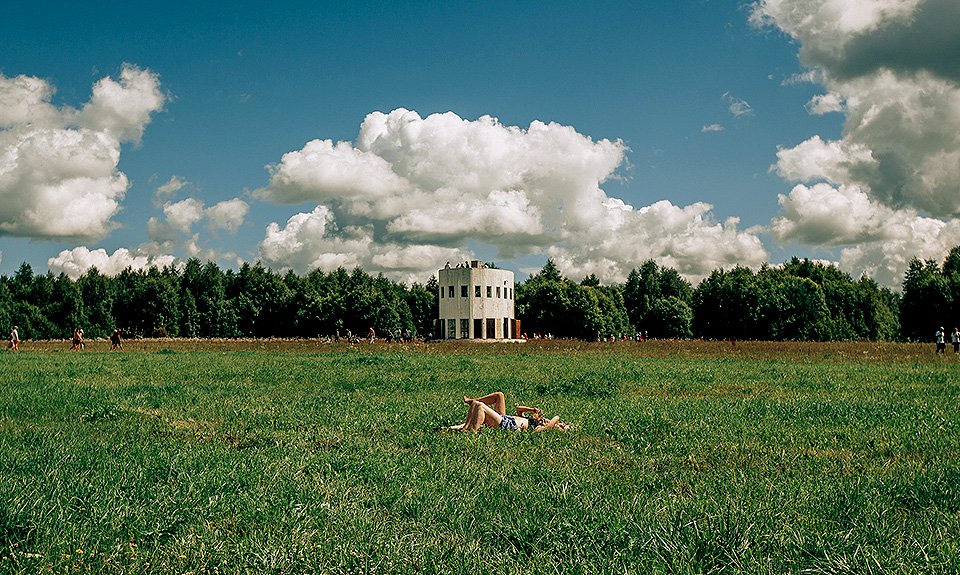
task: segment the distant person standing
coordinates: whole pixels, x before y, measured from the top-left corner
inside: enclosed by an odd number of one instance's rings
[[[112,333],[110,337],[111,343],[112,345],[111,350],[117,350],[121,351],[123,350],[121,333],[119,329],[115,328]]]
[[[11,331],[10,338],[10,349],[14,351],[19,351],[19,337],[18,326],[14,326]]]
[[[954,349],[954,353],[960,353],[960,330],[956,326],[951,333],[951,341],[953,345]]]
[[[82,330],[75,328],[73,332],[72,346],[72,350],[78,351],[82,350],[83,346]]]
[[[939,327],[935,334],[936,349],[936,353],[941,354],[945,353],[945,332],[943,327]]]

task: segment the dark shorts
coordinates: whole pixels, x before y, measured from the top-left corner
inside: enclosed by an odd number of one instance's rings
[[[511,431],[518,431],[518,426],[514,417],[507,415],[503,415],[501,418],[500,429]]]

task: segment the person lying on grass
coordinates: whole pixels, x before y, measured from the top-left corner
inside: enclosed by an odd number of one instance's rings
[[[516,415],[506,415],[505,395],[501,392],[496,392],[474,399],[464,396],[463,401],[469,408],[465,423],[444,428],[448,431],[478,431],[485,426],[510,431],[528,430],[537,432],[549,429],[568,430],[569,424],[560,421],[559,416],[547,419],[539,408],[527,407],[516,403]]]

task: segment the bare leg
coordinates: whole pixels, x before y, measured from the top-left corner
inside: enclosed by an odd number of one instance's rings
[[[502,419],[501,415],[497,413],[489,406],[475,400],[471,402],[466,421],[460,428],[464,431],[477,431],[484,426],[498,428]]]
[[[463,429],[465,431],[478,431],[483,425],[485,417],[485,413],[480,408],[481,404],[476,401],[471,401],[470,406]]]
[[[474,401],[476,401],[489,406],[492,407],[497,414],[502,415],[506,413],[505,395],[501,392],[495,392],[479,398],[471,399],[464,395],[464,403],[468,404]]]

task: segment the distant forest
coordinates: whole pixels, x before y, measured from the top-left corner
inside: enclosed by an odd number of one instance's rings
[[[551,259],[541,271],[515,286],[516,313],[524,333],[566,338],[592,339],[640,333],[650,338],[686,338],[759,340],[901,340],[930,341],[937,327],[951,328],[960,321],[960,245],[952,250],[943,262],[912,260],[899,294],[865,277],[855,280],[834,266],[795,258],[781,266],[764,266],[757,272],[741,267],[716,270],[694,287],[675,270],[649,261],[632,270],[624,284],[604,285],[592,274],[578,283],[565,278]],[[437,278],[408,286],[361,270],[279,274],[259,264],[244,264],[237,272],[191,258],[184,266],[124,271],[110,278],[93,268],[75,281],[63,274],[36,274],[25,262],[12,277],[0,276],[0,327],[18,325],[21,339],[67,339],[77,327],[88,337],[106,337],[117,326],[130,337],[235,338],[258,337],[306,338],[351,333],[365,335],[371,326],[380,334],[408,329],[421,338],[431,338],[438,313]]]

